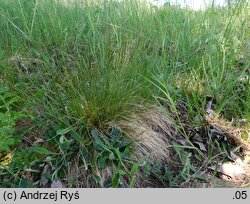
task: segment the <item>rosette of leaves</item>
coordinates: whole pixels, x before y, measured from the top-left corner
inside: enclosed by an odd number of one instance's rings
[[[129,187],[127,186],[133,187],[135,183],[136,174],[140,169],[143,165],[140,164],[134,161],[131,156],[132,154],[132,143],[123,139],[121,133],[119,129],[113,128],[109,134],[101,134],[95,129],[91,131],[91,135],[94,139],[93,144],[92,142],[93,148],[98,152],[95,165],[99,169],[104,169],[107,167],[112,167],[113,177],[108,181],[102,181],[101,175],[95,174],[91,175],[96,182],[108,187]],[[128,178],[129,182],[124,184],[125,177]]]

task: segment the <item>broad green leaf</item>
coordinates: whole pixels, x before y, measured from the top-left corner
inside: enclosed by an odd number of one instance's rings
[[[131,169],[130,174],[131,176],[132,174],[132,176],[136,174],[138,171],[140,167],[140,164],[139,163],[135,163],[135,165],[134,163]]]
[[[54,153],[42,147],[35,146],[37,147],[33,147],[33,151],[34,151],[39,154],[46,155],[50,154],[54,154]]]
[[[112,151],[109,155],[109,160],[114,160],[115,158],[114,153]]]
[[[101,177],[95,173],[93,173],[92,176],[93,180],[97,183],[95,184],[99,184],[101,181]]]
[[[98,165],[97,163],[98,168],[102,168],[101,169],[106,167],[106,165],[107,157],[99,157],[98,160]]]
[[[60,129],[56,131],[56,134],[59,135],[64,135],[71,131],[71,128],[67,128],[63,129]]]
[[[119,172],[116,172],[112,180],[112,183],[111,184],[113,188],[116,188],[119,184],[120,176]]]

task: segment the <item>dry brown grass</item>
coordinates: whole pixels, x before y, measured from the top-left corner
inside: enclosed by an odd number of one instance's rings
[[[154,106],[147,109],[139,106],[137,112],[132,114],[131,116],[121,121],[120,121],[119,125],[126,136],[130,140],[134,141],[135,145],[135,159],[142,162],[149,158],[153,161],[161,161],[166,162],[170,160],[171,156],[171,151],[170,149],[171,141],[177,139],[176,137],[178,133],[174,125],[168,117],[166,112],[162,108]]]

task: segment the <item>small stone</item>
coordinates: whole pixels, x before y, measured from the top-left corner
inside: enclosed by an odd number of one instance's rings
[[[239,180],[243,179],[245,171],[242,167],[236,164],[229,163],[225,163],[223,164],[219,167],[218,172],[219,172],[223,174],[231,177],[231,178],[235,180]]]
[[[51,185],[51,188],[65,188],[64,184],[59,180],[55,181],[53,181]]]

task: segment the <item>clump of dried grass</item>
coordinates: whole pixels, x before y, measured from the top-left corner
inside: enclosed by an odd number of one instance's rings
[[[170,149],[171,141],[176,139],[178,132],[175,126],[168,117],[166,112],[162,108],[154,106],[147,109],[138,106],[138,110],[130,116],[119,122],[119,125],[125,134],[127,138],[133,141],[135,146],[134,151],[135,155],[134,156],[137,161],[143,162],[149,158],[154,162],[158,161],[167,162],[171,159],[171,151]]]

